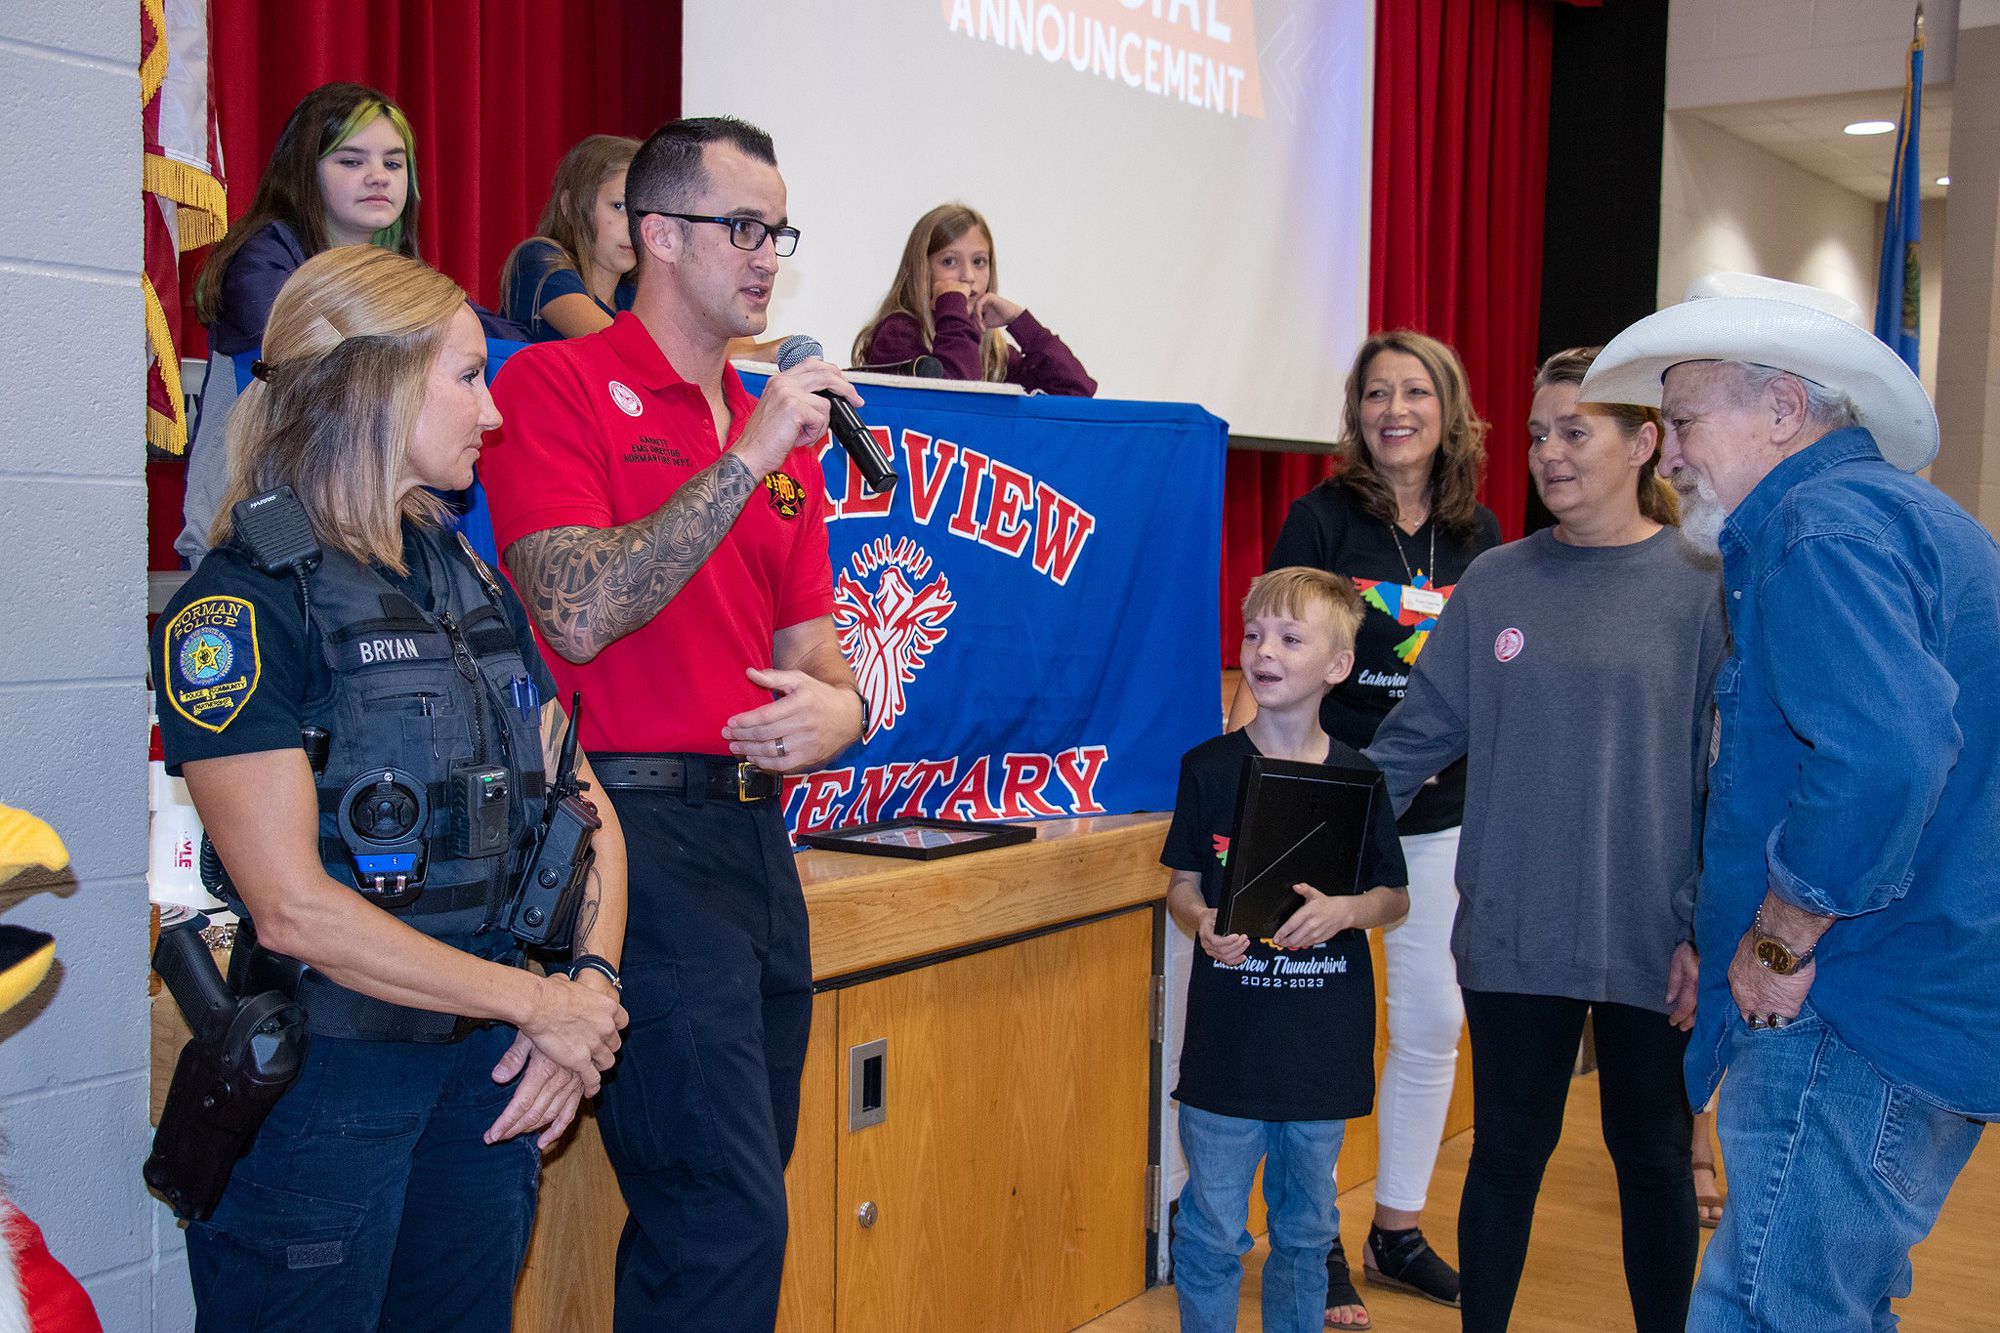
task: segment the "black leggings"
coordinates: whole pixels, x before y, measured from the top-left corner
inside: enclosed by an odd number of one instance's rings
[[[1536,1200],[1546,1165],[1560,1137],[1568,1092],[1586,1013],[1593,1013],[1603,1136],[1617,1174],[1626,1280],[1639,1333],[1679,1333],[1685,1327],[1698,1253],[1697,1213],[1690,1161],[1692,1120],[1682,1081],[1682,1059],[1689,1038],[1658,1012],[1614,1003],[1466,989],[1463,993],[1472,1046],[1474,1138],[1458,1225],[1463,1329],[1470,1333],[1506,1330],[1524,1267]]]

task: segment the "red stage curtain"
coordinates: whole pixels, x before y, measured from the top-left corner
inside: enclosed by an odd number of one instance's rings
[[[643,136],[680,112],[681,6],[678,0],[292,0],[210,0],[213,82],[233,219],[247,211],[276,135],[299,98],[324,82],[354,81],[380,88],[408,112],[416,137],[418,181],[423,201],[419,246],[422,257],[460,282],[482,304],[498,307],[498,273],[508,251],[533,231],[556,164],[574,142],[595,131]],[[179,529],[182,464],[175,459],[149,465],[151,566],[178,568],[171,544]],[[189,310],[186,356],[202,356],[206,344]],[[184,291],[189,293],[204,250],[184,264]]]
[[[1483,496],[1510,540],[1521,535],[1528,486],[1525,431],[1538,329],[1554,0],[1386,0],[1377,6],[1369,319],[1373,328],[1412,327],[1454,344],[1466,365],[1476,408],[1492,426],[1487,439],[1489,466]],[[1327,459],[1312,455],[1233,452],[1229,459],[1225,496],[1222,610],[1224,666],[1235,666],[1241,630],[1238,605],[1251,577],[1260,572],[1290,501],[1327,474]]]

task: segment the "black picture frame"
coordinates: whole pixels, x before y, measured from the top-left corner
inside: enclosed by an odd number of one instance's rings
[[[984,823],[910,816],[853,826],[796,835],[800,844],[820,850],[928,861],[1029,842],[1037,837],[1033,824]]]
[[[1290,888],[1294,882],[1308,882],[1330,895],[1356,894],[1368,887],[1359,883],[1369,819],[1375,800],[1387,800],[1381,775],[1376,770],[1278,760],[1255,753],[1244,758],[1222,896],[1215,928],[1217,935],[1241,933],[1268,939],[1303,902]]]

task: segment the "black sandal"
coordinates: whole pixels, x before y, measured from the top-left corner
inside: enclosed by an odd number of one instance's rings
[[[1327,1260],[1328,1288],[1325,1305],[1328,1315],[1335,1307],[1350,1306],[1362,1308],[1363,1322],[1344,1324],[1326,1323],[1325,1327],[1352,1330],[1366,1330],[1372,1327],[1372,1319],[1351,1279],[1351,1274],[1341,1239],[1335,1235]]]
[[[1364,1262],[1364,1276],[1368,1282],[1416,1295],[1445,1306],[1459,1307],[1459,1274],[1431,1248],[1418,1227],[1390,1232],[1371,1225]]]

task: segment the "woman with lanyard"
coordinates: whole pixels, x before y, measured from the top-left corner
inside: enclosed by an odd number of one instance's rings
[[[554,1143],[613,1062],[626,1016],[616,991],[625,920],[625,855],[615,811],[601,803],[595,867],[583,880],[571,960],[529,972],[507,922],[519,866],[532,846],[567,723],[517,597],[442,526],[442,504],[425,488],[462,489],[498,415],[484,381],[485,341],[461,288],[419,262],[371,245],[333,249],[305,261],[274,301],[253,380],[231,414],[231,476],[213,549],[159,618],[152,660],[167,767],[184,777],[244,919],[231,970],[243,994],[277,991],[303,1007],[308,1036],[301,1070],[234,1169],[212,1215],[187,1227],[199,1326],[214,1329],[505,1328],[533,1221],[540,1150]]]
[[[1712,729],[1712,687],[1725,639],[1718,572],[1679,537],[1672,496],[1655,473],[1663,427],[1656,409],[1578,401],[1577,388],[1599,349],[1585,347],[1553,356],[1538,375],[1529,425],[1531,478],[1557,526],[1480,556],[1461,578],[1399,703],[1367,749],[1401,808],[1443,767],[1469,762],[1453,948],[1471,1037],[1475,1134],[1459,1217],[1463,1328],[1472,1333],[1506,1329],[1522,1273],[1542,1172],[1558,1141],[1585,1018],[1592,1020],[1603,1136],[1617,1175],[1626,1281],[1639,1333],[1679,1333],[1687,1318],[1698,1248],[1688,1109],[1681,1070],[1695,1007],[1696,971],[1692,937],[1704,779]]]
[[[1399,699],[1457,580],[1474,557],[1501,541],[1496,517],[1475,499],[1484,464],[1484,423],[1475,416],[1461,362],[1450,346],[1417,332],[1380,332],[1361,345],[1349,375],[1337,474],[1295,501],[1270,554],[1269,568],[1306,564],[1353,579],[1368,609],[1357,639],[1354,671],[1326,697],[1321,722],[1330,735],[1361,749]],[[1457,900],[1453,879],[1465,782],[1465,766],[1458,763],[1427,784],[1397,824],[1410,874],[1410,915],[1384,933],[1389,1044],[1376,1107],[1379,1145],[1374,1214],[1363,1264],[1368,1280],[1452,1306],[1458,1301],[1458,1275],[1429,1245],[1419,1225],[1452,1091],[1463,1014],[1448,941]],[[1329,1260],[1328,1323],[1335,1327],[1369,1327],[1338,1239]],[[1255,715],[1248,689],[1239,689],[1231,709],[1232,729]]]

